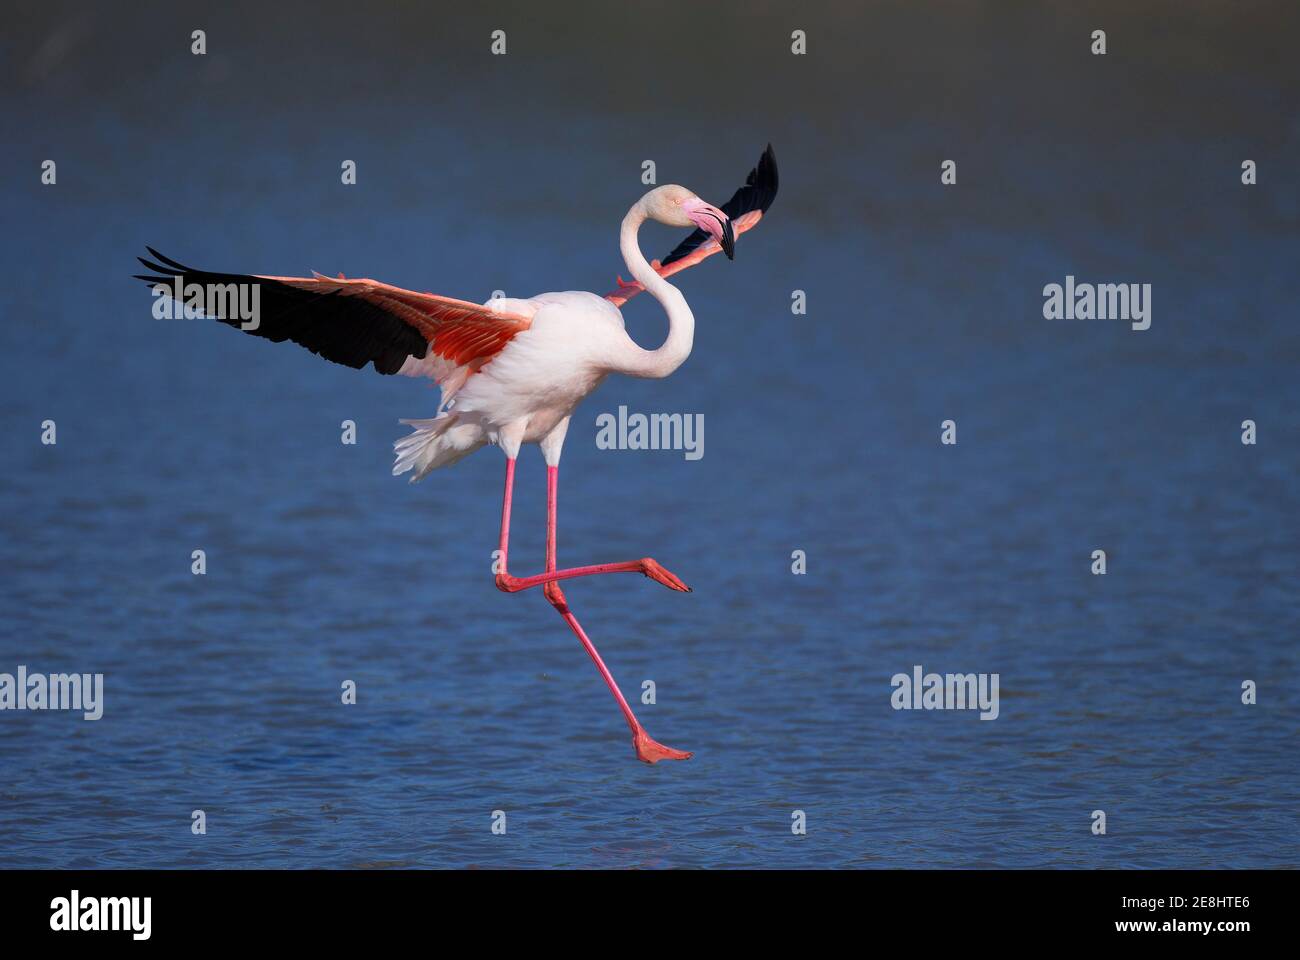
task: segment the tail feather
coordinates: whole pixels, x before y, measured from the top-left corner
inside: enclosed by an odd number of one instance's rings
[[[399,422],[413,427],[412,432],[394,443],[396,459],[392,471],[394,477],[414,470],[409,482],[417,482],[434,469],[453,464],[486,443],[481,425],[473,422],[462,422],[455,413],[445,413],[432,419],[404,419]]]

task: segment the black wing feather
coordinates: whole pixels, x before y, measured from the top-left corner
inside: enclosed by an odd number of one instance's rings
[[[150,248],[146,248],[157,262],[137,258],[153,275],[135,275],[150,285],[164,284],[170,288],[177,276],[186,285],[256,284],[259,289],[258,327],[244,331],[275,342],[293,341],[325,359],[359,370],[371,362],[380,374],[393,374],[400,370],[408,356],[425,357],[429,345],[422,334],[399,317],[362,298],[317,293],[256,276],[210,272],[192,269]],[[212,317],[240,330],[241,318]]]
[[[779,183],[777,166],[773,150],[770,143],[760,158],[757,166],[749,173],[745,186],[741,187],[721,209],[732,220],[755,210],[767,211],[775,198]],[[710,237],[704,230],[697,229],[661,260],[661,266],[667,266],[691,253]]]

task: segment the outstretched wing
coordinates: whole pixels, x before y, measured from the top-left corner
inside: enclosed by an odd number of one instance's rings
[[[290,340],[331,361],[359,370],[371,362],[380,374],[402,373],[408,358],[425,359],[429,352],[455,366],[472,365],[475,369],[496,354],[515,334],[531,326],[530,316],[427,293],[419,293],[368,279],[333,279],[320,275],[304,278],[217,273],[192,269],[147,248],[157,262],[139,258],[152,275],[136,275],[137,279],[175,291],[178,280],[182,298],[188,298],[187,288],[196,284],[206,293],[211,289],[239,291],[242,285],[243,305],[256,305],[255,316],[241,316],[239,311],[225,311],[226,315],[205,314],[253,335],[277,342]],[[421,373],[432,372],[433,365],[411,365]],[[198,303],[212,309],[210,299],[200,299]]]
[[[756,225],[773,202],[778,189],[778,171],[772,147],[769,143],[755,168],[749,174],[746,182],[721,209],[731,220],[734,233],[737,237]],[[702,229],[696,229],[661,261],[652,261],[652,267],[664,278],[696,264],[721,250],[720,244]],[[640,282],[624,282],[620,276],[617,280],[618,289],[604,296],[618,307],[645,289]]]

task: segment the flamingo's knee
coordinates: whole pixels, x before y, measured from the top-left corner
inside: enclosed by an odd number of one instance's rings
[[[562,612],[568,609],[565,596],[557,581],[550,581],[544,585],[544,593],[548,601],[558,610]]]

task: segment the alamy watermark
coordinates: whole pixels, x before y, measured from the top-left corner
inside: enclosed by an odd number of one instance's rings
[[[1044,304],[1042,311],[1044,319],[1117,319],[1130,321],[1133,330],[1145,331],[1151,326],[1152,288],[1151,283],[1104,283],[1100,284],[1076,283],[1074,275],[1066,275],[1065,284],[1049,283],[1043,287]]]
[[[891,704],[894,710],[980,710],[980,720],[993,720],[999,716],[999,674],[952,674],[924,673],[920,664],[914,666],[912,674],[898,673],[891,678],[892,693]]]
[[[700,460],[704,454],[704,414],[628,413],[626,405],[620,405],[616,414],[605,412],[596,416],[596,447],[603,450],[683,450],[685,460]]]
[[[51,900],[50,930],[58,932],[99,931],[119,931],[130,932],[134,940],[149,940],[151,935],[151,897],[100,897],[82,896],[79,890],[73,889],[68,897],[57,897]]]
[[[85,720],[99,720],[103,711],[103,674],[54,674],[28,673],[26,665],[19,665],[16,674],[0,673],[0,710],[81,710]]]
[[[155,319],[187,319],[210,318],[226,321],[240,320],[240,330],[253,331],[260,327],[260,283],[183,283],[181,276],[175,276],[171,284],[158,283],[151,288],[155,300],[152,310]]]

